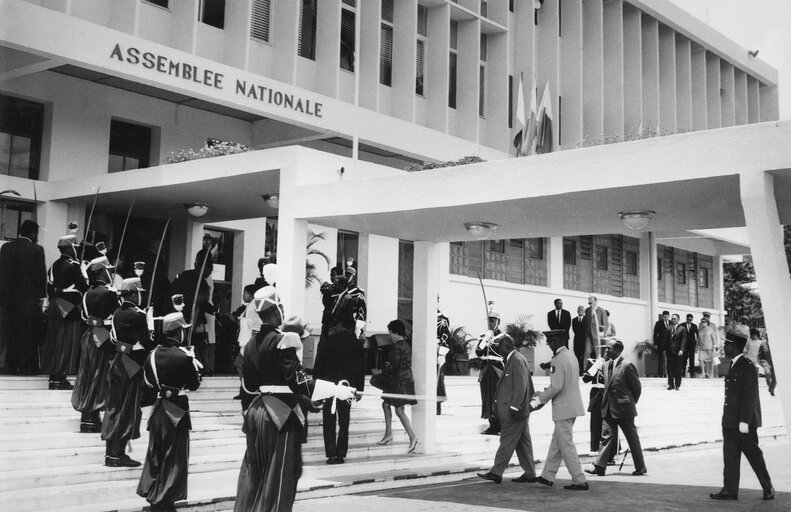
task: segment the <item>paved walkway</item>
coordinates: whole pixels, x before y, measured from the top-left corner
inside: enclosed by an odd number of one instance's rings
[[[590,477],[591,491],[577,492],[563,490],[562,486],[570,481],[563,467],[554,488],[549,488],[536,484],[515,484],[506,479],[500,486],[477,478],[449,484],[408,488],[357,495],[298,501],[294,508],[295,512],[338,512],[380,510],[391,512],[496,512],[511,510],[545,512],[578,511],[590,512],[633,511],[683,512],[746,511],[791,512],[791,445],[784,443],[763,445],[766,461],[777,492],[775,501],[763,501],[759,484],[747,462],[743,458],[740,500],[731,502],[714,501],[708,498],[708,493],[719,490],[722,476],[722,460],[721,445],[709,446],[703,449],[679,449],[647,454],[648,476],[631,477],[632,466],[625,465],[620,473],[612,466],[607,477]],[[506,473],[507,478],[518,476],[519,471]]]

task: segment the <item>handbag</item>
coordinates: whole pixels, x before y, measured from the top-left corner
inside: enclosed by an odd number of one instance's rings
[[[375,387],[381,390],[384,390],[388,379],[385,375],[380,373],[381,374],[376,374],[372,375],[370,381],[370,385]]]

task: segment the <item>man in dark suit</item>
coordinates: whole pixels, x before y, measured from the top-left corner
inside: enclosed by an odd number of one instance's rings
[[[359,391],[364,389],[365,354],[362,343],[355,335],[354,309],[348,308],[339,313],[337,326],[329,336],[318,344],[316,359],[314,365],[313,372],[314,378],[335,382],[346,380],[350,386]],[[323,433],[327,464],[344,464],[348,448],[348,443],[351,402],[339,400],[335,401],[336,413],[332,411],[333,400],[327,400],[323,407]],[[338,432],[336,438],[336,420],[338,425]]]
[[[547,322],[550,330],[563,330],[565,334],[566,346],[568,347],[569,332],[572,322],[570,312],[564,309],[562,300],[558,298],[554,302],[554,309],[547,313]]]
[[[665,377],[667,374],[664,353],[666,344],[669,342],[669,338],[671,334],[670,325],[670,316],[669,311],[663,311],[659,320],[655,323],[653,331],[653,341],[654,349],[657,355],[658,361],[658,372],[660,377]]]
[[[604,364],[602,369],[604,384],[604,391],[602,395],[601,415],[610,427],[610,432],[617,432],[618,426],[623,431],[628,443],[634,462],[635,469],[632,474],[638,476],[643,475],[647,472],[644,461],[640,441],[633,419],[637,416],[636,405],[641,394],[641,385],[637,370],[632,363],[625,362],[621,354],[623,350],[623,343],[618,340],[611,340],[607,343],[606,356],[610,361]],[[604,476],[610,452],[618,441],[617,434],[605,434],[600,451],[592,470],[585,470],[590,474]]]
[[[679,326],[684,329],[686,340],[686,348],[682,362],[682,375],[683,373],[685,364],[688,360],[688,369],[690,378],[695,378],[695,362],[694,362],[697,345],[698,335],[698,326],[693,321],[693,314],[686,314],[686,322]]]
[[[43,248],[37,244],[39,227],[33,220],[26,220],[21,224],[18,238],[3,245],[0,249],[0,324],[2,331],[0,338],[6,349],[6,371],[12,374],[33,375],[39,372],[39,361],[38,346],[44,335],[44,316],[41,308],[46,298],[46,268]]]
[[[665,347],[665,351],[667,358],[667,368],[668,390],[679,390],[684,370],[684,355],[686,351],[686,332],[684,328],[678,324],[679,318],[679,314],[673,314],[671,318],[670,328],[671,334],[669,340]]]
[[[725,396],[722,419],[724,467],[724,484],[719,492],[710,494],[710,498],[718,500],[734,500],[738,499],[741,457],[742,452],[754,470],[763,490],[763,500],[774,500],[774,491],[761,449],[758,444],[757,428],[761,426],[761,412],[758,388],[758,377],[755,365],[742,355],[748,338],[737,332],[727,332],[724,346],[725,355],[732,360],[730,369],[725,378]]]
[[[514,341],[509,335],[502,335],[499,346],[506,359],[505,369],[497,384],[497,410],[501,425],[500,442],[492,468],[486,473],[478,473],[479,477],[501,484],[503,474],[515,450],[524,474],[512,481],[522,483],[536,481],[535,465],[528,422],[529,416],[529,405],[534,389],[527,362],[523,355],[516,351]]]
[[[585,307],[581,305],[577,309],[577,316],[571,320],[571,328],[574,336],[573,341],[573,350],[578,362],[581,375],[586,365],[584,354],[585,350]]]

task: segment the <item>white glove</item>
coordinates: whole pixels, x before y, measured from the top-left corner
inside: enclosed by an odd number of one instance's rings
[[[445,364],[445,357],[442,355],[438,355],[437,358],[437,365],[439,366],[443,366],[441,365]]]
[[[587,372],[591,377],[595,376],[598,371],[603,367],[604,363],[604,359],[600,357],[594,362]]]
[[[494,337],[494,332],[490,330],[485,333],[481,335],[477,348],[482,350],[483,349],[489,344]]]
[[[179,349],[188,355],[192,358],[192,362],[196,371],[200,371],[203,367],[202,363],[197,359],[194,350],[194,346],[189,346],[187,347],[179,347]]]
[[[351,400],[355,398],[355,389],[348,385],[338,383],[340,384],[336,384],[335,395],[335,399],[343,401]]]
[[[543,403],[538,399],[540,398],[534,398],[530,403],[530,407],[533,409],[535,409]]]
[[[153,309],[154,308],[150,307],[146,309],[146,318],[147,326],[149,331],[154,331],[155,329],[154,318],[153,313]]]
[[[740,422],[738,427],[741,434],[746,434],[749,432],[749,428],[748,424],[744,422]]]
[[[366,326],[366,321],[362,320],[356,320],[355,325],[355,336],[359,339],[363,332]]]

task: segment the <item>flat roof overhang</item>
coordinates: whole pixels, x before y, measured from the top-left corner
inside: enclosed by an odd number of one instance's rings
[[[769,172],[775,177],[775,192],[781,223],[791,222],[791,122],[771,122],[675,135],[523,158],[513,159],[378,178],[298,187],[296,193],[300,204],[298,217],[318,224],[410,240],[457,241],[473,240],[464,227],[465,222],[485,221],[499,224],[492,238],[519,238],[610,233],[636,234],[623,226],[618,215],[620,211],[651,210],[657,212],[648,229],[655,232],[660,244],[665,239],[711,254],[736,254],[750,252],[746,246],[689,230],[745,227],[739,174]],[[320,199],[337,195],[356,199],[340,206]]]

